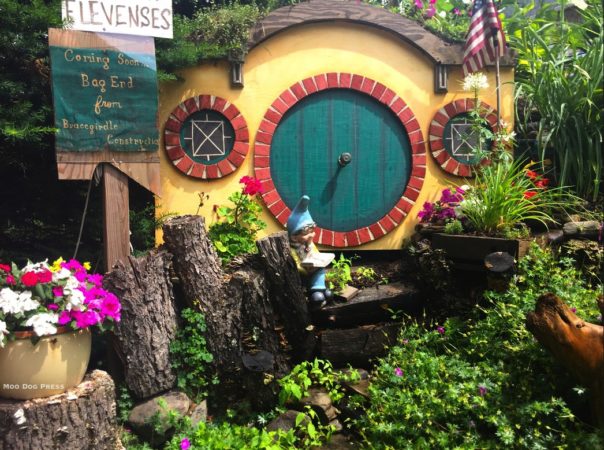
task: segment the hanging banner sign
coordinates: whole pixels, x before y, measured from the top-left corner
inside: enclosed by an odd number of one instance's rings
[[[76,30],[126,34],[144,36],[151,36],[163,38],[173,38],[173,30],[172,0],[62,0],[62,19],[68,23],[70,28]]]
[[[157,123],[158,94],[154,45],[153,38],[50,29],[49,38],[55,119],[57,151],[80,152],[102,151],[121,152],[149,152],[158,150],[159,142]]]

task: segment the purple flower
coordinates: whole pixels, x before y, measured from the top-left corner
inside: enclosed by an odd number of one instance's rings
[[[59,306],[58,305],[53,303],[54,304],[51,304],[47,305],[47,309],[54,311],[58,310],[59,308]]]
[[[57,323],[62,326],[65,325],[71,321],[70,311],[62,311],[59,316]]]
[[[574,313],[576,313],[577,309],[574,307],[570,308],[570,310]]]
[[[482,397],[484,397],[486,394],[488,390],[485,386],[481,385],[478,386],[479,395]]]
[[[64,295],[64,291],[62,286],[56,286],[52,288],[52,290],[53,296],[57,297],[61,297]]]
[[[432,3],[428,9],[427,9],[426,13],[426,17],[430,18],[434,16],[436,13],[436,9]]]
[[[462,14],[461,11],[457,8],[453,8],[452,12],[454,13],[452,14],[458,15],[458,16]]]
[[[191,446],[190,440],[187,438],[183,438],[180,443],[180,446],[181,450],[188,450]]]
[[[414,1],[416,8],[421,9],[423,8],[423,4],[421,0],[416,0]]]
[[[403,371],[400,367],[396,367],[394,370],[394,372],[395,376],[400,377],[402,377],[404,372]]]
[[[445,328],[441,326],[438,326],[436,330],[439,334],[444,335],[445,333]]]

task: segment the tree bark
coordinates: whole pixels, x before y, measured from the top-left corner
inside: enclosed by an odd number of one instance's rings
[[[174,270],[181,282],[182,290],[187,303],[204,314],[207,329],[206,338],[208,349],[214,357],[213,363],[219,373],[227,373],[233,370],[235,361],[239,359],[239,343],[236,326],[240,320],[240,312],[235,299],[226,295],[224,284],[227,278],[221,267],[221,262],[206,232],[204,220],[202,216],[180,216],[167,221],[163,227],[163,236],[166,248],[172,253]]]
[[[269,290],[272,304],[279,316],[281,322],[284,326],[285,334],[293,350],[293,354],[296,361],[308,359],[312,356],[316,343],[316,339],[310,328],[311,319],[308,307],[308,302],[300,276],[290,251],[289,240],[286,232],[279,232],[257,241],[257,245],[269,284]]]
[[[87,375],[81,384],[62,394],[44,398],[21,401],[0,399],[0,450],[93,449],[116,449],[120,447],[116,420],[115,390],[113,381],[109,375],[102,371],[96,370]]]
[[[584,322],[571,311],[569,307],[553,294],[549,293],[542,296],[537,300],[535,311],[527,314],[527,327],[540,343],[553,354],[554,358],[560,362],[585,386],[591,391],[591,402],[594,415],[600,427],[604,430],[604,326]],[[604,309],[604,302],[601,298],[597,300],[600,310]]]
[[[169,273],[172,256],[164,251],[155,251],[146,256],[139,258],[130,257],[124,262],[119,260],[111,272],[104,277],[104,287],[116,295],[122,301],[122,319],[115,326],[113,344],[124,368],[125,381],[129,389],[139,398],[147,398],[161,392],[172,388],[177,378],[170,364],[169,351],[170,342],[174,339],[178,328],[178,321]]]

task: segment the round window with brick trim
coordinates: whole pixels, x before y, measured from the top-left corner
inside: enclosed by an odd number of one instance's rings
[[[387,234],[402,222],[416,201],[424,181],[426,160],[424,140],[419,124],[410,108],[395,92],[379,82],[359,75],[346,73],[327,73],[308,78],[294,84],[277,98],[266,112],[256,135],[254,164],[256,177],[262,181],[264,188],[263,199],[269,210],[284,225],[292,208],[303,194],[311,198],[310,212],[317,225],[316,242],[335,247],[351,247],[375,240]]]
[[[478,146],[479,132],[473,124],[470,113],[474,107],[474,99],[460,99],[446,105],[436,113],[430,125],[429,136],[430,151],[437,162],[443,170],[451,174],[463,177],[473,177],[473,167],[482,161],[474,150]],[[497,114],[490,106],[481,101],[481,114],[486,120],[485,126],[490,132],[495,132],[497,128]],[[493,144],[488,141],[484,145],[489,149]]]
[[[189,176],[202,179],[214,179],[223,177],[235,171],[244,161],[249,149],[249,134],[246,122],[238,109],[223,98],[207,95],[200,95],[186,100],[177,106],[170,115],[166,123],[164,134],[165,149],[168,157],[178,170]]]

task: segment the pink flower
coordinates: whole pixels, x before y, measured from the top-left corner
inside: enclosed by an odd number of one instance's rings
[[[478,387],[479,395],[482,397],[484,397],[488,391],[488,390],[485,386],[479,385]]]
[[[101,305],[101,309],[100,311],[103,316],[107,316],[113,318],[114,320],[119,321],[121,317],[120,313],[121,309],[121,305],[119,301],[115,295],[108,292]]]
[[[59,306],[58,305],[53,303],[53,304],[46,305],[48,306],[46,307],[50,310],[54,311],[58,310]]]
[[[570,308],[573,313],[576,313],[577,309],[575,307],[571,307],[573,308]]]
[[[87,276],[87,281],[95,286],[100,287],[102,283],[103,277],[103,275],[99,274],[93,274]]]
[[[188,450],[191,446],[190,440],[187,438],[183,438],[181,441],[180,446],[181,450]]]
[[[53,296],[58,297],[63,297],[64,295],[64,290],[62,286],[57,286],[52,289]]]
[[[38,284],[38,276],[36,272],[25,272],[21,277],[21,282],[27,287],[32,287]]]
[[[14,285],[15,283],[15,279],[13,275],[12,274],[8,274],[6,278],[6,283],[10,285]]]
[[[101,322],[101,318],[99,314],[94,311],[89,310],[87,311],[72,311],[72,317],[76,320],[76,324],[78,328],[86,328],[90,326],[96,325]]]
[[[9,272],[11,271],[11,267],[8,265],[4,264],[0,264],[0,270],[1,270],[8,273]]]
[[[453,8],[452,12],[454,13],[452,14],[458,15],[458,16],[462,14],[462,12],[457,8]]]
[[[416,0],[414,1],[416,8],[421,9],[423,9],[423,5],[424,6],[421,0]]]
[[[404,372],[403,371],[400,367],[398,367],[394,369],[395,376],[400,377],[402,377]]]
[[[426,17],[430,18],[434,16],[436,13],[436,9],[432,3],[426,11]]]
[[[444,335],[445,333],[445,328],[441,326],[438,326],[436,330],[439,334]]]
[[[434,5],[435,4],[437,0],[429,0],[429,4],[432,5]]]
[[[62,311],[59,316],[57,323],[62,326],[63,325],[65,325],[71,321],[70,311]]]

